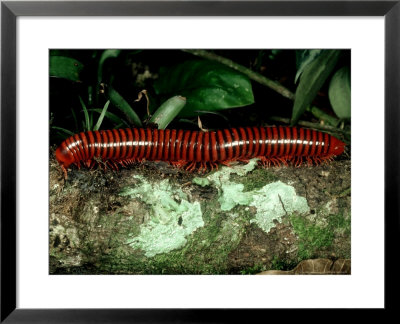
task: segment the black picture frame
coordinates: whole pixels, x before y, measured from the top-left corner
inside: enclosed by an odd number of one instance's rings
[[[127,1],[80,2],[42,1],[5,1],[1,3],[1,200],[1,322],[10,323],[82,323],[175,322],[183,323],[200,322],[236,322],[240,313],[248,313],[253,318],[266,310],[236,310],[219,309],[213,310],[155,309],[16,309],[17,294],[16,289],[16,117],[16,20],[18,16],[380,16],[385,18],[385,185],[385,309],[389,310],[395,308],[395,290],[398,286],[399,280],[394,271],[396,267],[393,260],[397,256],[396,245],[391,240],[399,236],[399,163],[400,147],[399,143],[400,97],[400,0],[393,1]],[[372,152],[366,152],[366,162],[373,164]]]

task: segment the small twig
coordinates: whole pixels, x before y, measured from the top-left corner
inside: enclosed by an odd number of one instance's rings
[[[278,197],[282,206],[283,209],[287,217],[288,214],[286,210],[280,195],[278,193]]]

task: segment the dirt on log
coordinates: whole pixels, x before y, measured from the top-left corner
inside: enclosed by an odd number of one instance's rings
[[[50,199],[49,214],[50,256],[49,273],[54,274],[252,274],[270,270],[290,270],[303,260],[321,258],[333,260],[351,258],[351,205],[350,160],[339,160],[316,166],[260,168],[254,160],[247,164],[240,163],[204,174],[190,173],[164,163],[146,162],[130,168],[117,171],[104,170],[73,169],[69,171],[67,180],[63,180],[63,173],[53,156],[50,160]]]

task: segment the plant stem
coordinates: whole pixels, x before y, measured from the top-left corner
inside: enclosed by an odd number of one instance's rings
[[[315,129],[317,129],[330,132],[344,134],[348,135],[351,133],[350,132],[346,130],[342,130],[332,126],[328,125],[322,125],[319,123],[314,123],[306,121],[300,121],[302,120],[298,121],[298,125]],[[268,118],[272,121],[274,121],[281,122],[286,124],[290,124],[290,119],[277,116],[272,116]]]
[[[324,121],[328,124],[334,127],[337,127],[341,121],[336,118],[325,113],[325,112],[314,106],[307,108],[307,111],[311,112],[315,117],[320,119]]]
[[[267,78],[254,71],[234,62],[231,60],[226,58],[204,50],[182,50],[191,54],[212,60],[223,64],[244,74],[253,80],[272,89],[280,94],[285,97],[291,100],[294,100],[294,93],[277,82]]]

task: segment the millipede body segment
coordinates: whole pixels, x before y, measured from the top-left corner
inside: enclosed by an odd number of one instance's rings
[[[198,167],[200,171],[216,167],[220,164],[228,164],[233,161],[247,161],[252,158],[258,157],[261,163],[268,166],[291,162],[298,166],[304,161],[310,163],[321,163],[343,153],[345,144],[336,138],[326,133],[309,129],[290,127],[240,127],[207,132],[184,130],[162,130],[147,128],[118,129],[82,132],[74,135],[63,141],[56,151],[56,157],[63,170],[66,178],[68,166],[74,164],[79,168],[82,164],[88,167],[92,167],[97,164],[102,164],[114,169],[118,169],[118,165],[125,166],[135,162],[146,161],[166,161],[190,171]]]

